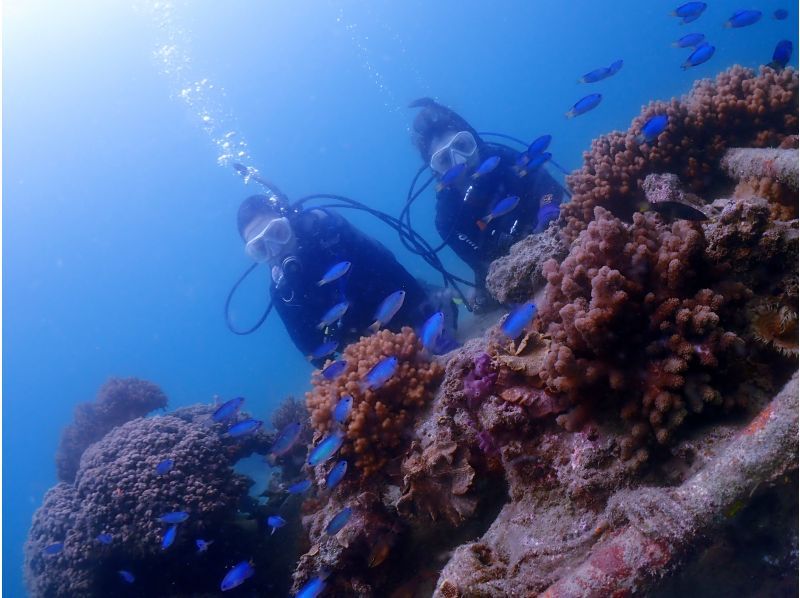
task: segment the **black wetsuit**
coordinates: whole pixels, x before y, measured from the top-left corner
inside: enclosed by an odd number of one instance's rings
[[[563,201],[564,190],[543,167],[521,178],[514,165],[520,154],[509,148],[487,143],[481,146],[481,161],[493,155],[500,156],[501,161],[493,171],[475,180],[470,179],[458,186],[445,188],[437,193],[435,225],[441,237],[453,251],[473,269],[478,292],[485,290],[485,279],[491,262],[508,253],[510,246],[533,232],[536,227],[541,199],[550,193],[553,197],[548,201],[557,205]],[[496,202],[508,196],[519,196],[520,202],[511,212],[493,220],[482,231],[476,222],[488,215]]]
[[[294,343],[304,355],[309,355],[323,343],[331,340],[339,342],[338,350],[361,337],[374,320],[373,316],[380,303],[393,292],[403,289],[406,293],[403,305],[387,327],[395,332],[405,325],[418,327],[437,310],[429,301],[423,286],[405,270],[386,247],[356,229],[340,215],[324,209],[313,209],[289,216],[297,242],[296,251],[283,261],[283,278],[278,285],[273,281],[270,287],[270,296]],[[323,316],[332,306],[346,300],[351,303],[343,318],[323,331],[317,328]],[[350,261],[353,265],[344,277],[320,287],[317,283],[331,266],[342,261]],[[315,365],[320,365],[321,360],[314,360]]]

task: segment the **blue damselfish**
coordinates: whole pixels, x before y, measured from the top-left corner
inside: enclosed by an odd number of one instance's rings
[[[271,448],[270,452],[276,456],[280,456],[288,452],[292,448],[299,437],[302,430],[302,423],[298,422],[293,422],[286,425],[279,434]]]
[[[705,42],[697,47],[683,64],[681,69],[685,70],[691,67],[697,66],[709,60],[713,55],[715,51],[715,47]]]
[[[351,262],[347,261],[342,261],[332,266],[317,283],[317,286],[322,286],[338,279],[342,277],[348,273],[351,267]]]
[[[315,466],[320,464],[331,458],[340,448],[344,440],[344,433],[337,431],[332,433],[320,442],[311,452],[308,459],[308,465]]]
[[[341,396],[334,409],[333,414],[334,420],[338,423],[344,423],[348,417],[352,409],[353,403],[353,397],[348,394]]]
[[[371,368],[362,381],[362,389],[376,389],[381,387],[395,372],[398,362],[395,356],[384,358]]]
[[[262,425],[263,421],[250,418],[241,421],[233,425],[228,431],[229,436],[234,437],[239,437],[253,433],[259,429]]]
[[[326,527],[326,533],[329,535],[335,535],[347,524],[352,514],[352,510],[350,507],[346,507],[332,518]]]
[[[236,565],[226,574],[221,583],[220,586],[221,591],[227,591],[238,587],[248,579],[254,575],[254,569],[248,561],[242,561]]]
[[[512,339],[519,337],[524,330],[531,323],[537,312],[537,307],[533,301],[528,301],[517,308],[507,316],[501,327],[502,332],[508,337]]]
[[[566,113],[566,118],[572,118],[581,115],[597,107],[602,99],[602,94],[597,93],[586,96],[582,98]]]
[[[343,460],[337,462],[330,471],[326,479],[326,486],[329,490],[333,488],[342,480],[346,473],[348,465],[347,461]]]

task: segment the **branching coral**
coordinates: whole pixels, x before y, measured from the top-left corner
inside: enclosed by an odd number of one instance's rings
[[[352,412],[344,426],[346,440],[341,450],[341,455],[353,458],[353,464],[365,479],[378,471],[406,442],[406,436],[416,412],[430,400],[443,372],[442,368],[424,355],[422,344],[410,328],[406,327],[399,333],[383,330],[372,336],[365,337],[347,347],[341,357],[348,363],[343,373],[333,380],[328,380],[317,371],[312,378],[313,390],[305,395],[312,425],[319,434],[326,434],[336,427],[332,415],[333,409],[342,396],[349,393],[353,398]],[[377,362],[388,355],[398,358],[397,369],[388,381],[378,389],[362,388],[364,377]]]
[[[167,398],[158,386],[147,381],[134,378],[112,378],[101,387],[94,402],[80,403],[75,410],[75,421],[64,429],[55,459],[58,475],[60,481],[73,482],[81,456],[89,445],[99,440],[111,429],[135,418],[143,416],[152,411],[166,406]]]
[[[745,292],[742,286],[726,287],[725,294],[702,286],[711,282],[704,263],[705,238],[698,226],[682,220],[667,226],[655,214],[634,214],[632,224],[626,224],[598,206],[593,220],[579,238],[562,264],[551,261],[544,266],[549,281],[540,314],[547,334],[553,338],[540,375],[550,391],[567,395],[574,404],[597,405],[614,398],[624,401],[623,416],[631,422],[631,434],[622,447],[627,456],[653,439],[664,445],[683,420],[688,410],[700,411],[706,402],[720,403],[719,394],[713,385],[734,361],[740,338],[725,328],[720,315],[727,301],[741,300]],[[699,380],[699,390],[687,397],[686,388],[689,381]],[[646,451],[641,450],[636,459],[646,458]]]
[[[698,81],[689,95],[681,100],[651,102],[633,122],[628,132],[614,132],[594,140],[590,151],[585,153],[583,167],[568,177],[568,182],[574,193],[572,200],[562,206],[562,216],[566,221],[565,235],[570,242],[592,221],[595,206],[601,206],[628,221],[642,199],[641,184],[648,173],[671,172],[677,174],[694,193],[703,193],[719,181],[719,159],[730,146],[776,147],[789,136],[798,134],[798,77],[796,71],[790,68],[779,72],[763,67],[759,74],[736,65],[712,79]],[[667,114],[670,123],[654,143],[638,143],[637,136],[646,121],[656,114]]]

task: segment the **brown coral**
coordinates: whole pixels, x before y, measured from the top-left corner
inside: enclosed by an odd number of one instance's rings
[[[343,394],[350,394],[353,398],[352,412],[344,427],[346,439],[341,451],[342,455],[352,457],[354,465],[365,478],[379,471],[405,441],[405,435],[417,411],[431,399],[443,373],[441,366],[425,357],[421,343],[412,329],[405,327],[399,333],[383,330],[372,336],[362,338],[345,349],[342,357],[347,363],[344,373],[333,380],[327,380],[317,371],[312,378],[313,390],[306,394],[307,406],[310,412],[312,427],[322,435],[333,429],[332,411]],[[365,376],[376,363],[386,356],[395,356],[398,360],[397,371],[384,385],[376,389],[362,389],[362,383]]]
[[[594,140],[590,151],[584,153],[584,166],[567,178],[574,193],[572,200],[562,206],[562,217],[566,220],[565,237],[573,241],[592,219],[595,205],[604,207],[619,217],[629,220],[642,199],[641,185],[647,173],[674,172],[697,194],[708,190],[717,178],[719,159],[728,148],[737,145],[752,147],[777,147],[788,137],[797,133],[798,121],[798,73],[790,68],[779,72],[763,67],[757,76],[752,70],[736,65],[715,78],[698,81],[689,95],[681,100],[651,102],[633,122],[628,132],[611,132]],[[667,114],[670,123],[654,143],[638,143],[637,136],[645,122],[655,114]]]
[[[605,399],[623,400],[622,416],[631,423],[631,435],[623,444],[623,451],[629,456],[652,440],[665,444],[690,411],[700,412],[706,403],[721,403],[718,392],[705,377],[718,377],[741,341],[736,334],[724,328],[721,315],[725,302],[744,296],[742,287],[725,288],[725,295],[700,285],[709,283],[711,274],[704,263],[705,237],[698,226],[682,220],[668,226],[655,214],[634,214],[633,224],[626,224],[602,208],[595,207],[594,219],[579,237],[561,266],[552,260],[545,265],[548,282],[545,301],[540,310],[543,324],[552,339],[541,376],[550,391],[567,395],[574,404],[595,405]],[[638,459],[647,457],[640,451]],[[687,385],[695,392],[687,393]]]

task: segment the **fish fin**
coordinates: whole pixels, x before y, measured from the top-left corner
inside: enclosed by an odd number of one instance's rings
[[[576,81],[579,83],[587,83],[586,79],[585,77],[581,77]]]
[[[408,108],[422,108],[434,105],[436,105],[436,101],[428,97],[423,97],[415,100],[408,104]]]
[[[485,221],[481,219],[482,220],[477,220],[476,223],[477,227],[482,231],[486,229],[488,222]]]
[[[317,282],[317,286],[320,287],[324,285],[325,283],[325,281],[323,280],[321,280]]]
[[[471,175],[471,179],[476,180],[480,177],[480,174],[476,172]]]
[[[771,62],[765,65],[766,66],[773,69],[777,71],[780,71],[784,69],[783,65],[782,65],[776,61],[771,61]]]
[[[572,110],[569,111],[565,113],[565,118],[569,119],[573,118],[575,116],[575,112]]]
[[[436,187],[436,191],[438,192],[442,191],[445,187],[446,186],[441,183],[437,183]]]
[[[270,535],[274,535],[276,529],[277,528],[273,527]]]
[[[377,320],[367,328],[366,332],[369,336],[369,334],[373,334],[378,332],[381,326],[381,324],[380,320]]]

